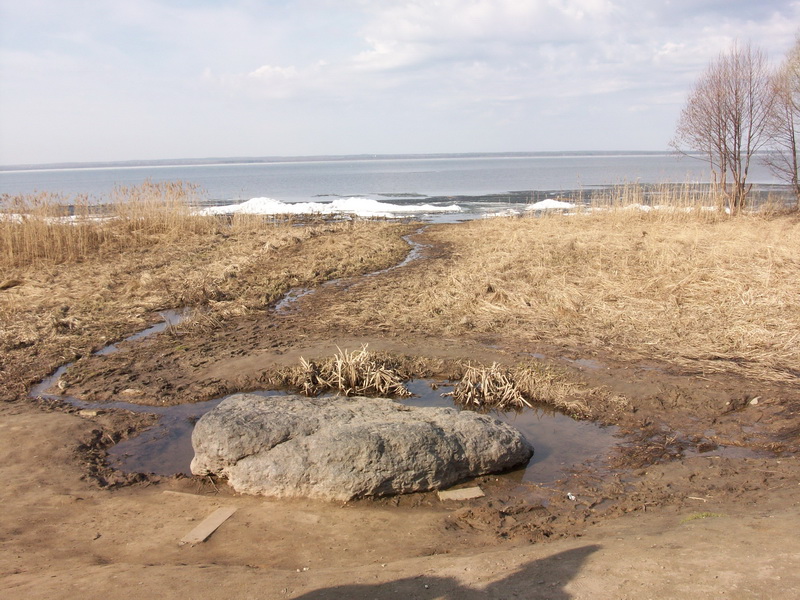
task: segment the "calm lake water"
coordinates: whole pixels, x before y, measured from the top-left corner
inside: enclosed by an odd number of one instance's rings
[[[526,155],[461,155],[441,157],[367,158],[340,158],[195,165],[191,164],[118,166],[89,165],[66,168],[0,168],[0,194],[16,195],[37,192],[55,192],[69,197],[83,193],[101,201],[117,186],[132,186],[148,181],[185,181],[198,185],[203,192],[203,202],[210,204],[222,204],[262,197],[272,198],[283,202],[326,202],[342,197],[360,197],[395,203],[445,202],[455,196],[462,205],[473,199],[487,210],[496,205],[552,197],[571,192],[634,182],[649,184],[666,183],[709,182],[707,163],[697,159],[668,153],[547,153]],[[756,184],[779,184],[764,166],[754,165],[749,180]],[[530,196],[513,193],[522,191],[538,192]]]

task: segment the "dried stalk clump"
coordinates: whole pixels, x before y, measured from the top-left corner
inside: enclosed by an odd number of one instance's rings
[[[537,364],[529,365],[520,365],[510,368],[493,363],[490,367],[467,364],[461,379],[450,394],[457,405],[476,410],[518,410],[537,405],[547,405],[576,418],[588,418],[593,416],[589,401],[593,399],[614,404],[621,408],[625,403],[624,399],[617,397],[610,397],[601,390],[589,390],[568,381],[566,377],[551,368]]]
[[[387,358],[368,351],[366,345],[358,351],[351,352],[339,349],[338,354],[318,362],[301,358],[301,366],[280,371],[275,379],[276,383],[299,389],[304,395],[315,396],[328,391],[335,391],[348,396],[369,396],[408,397],[412,395],[402,383],[408,377],[400,372],[396,363]]]
[[[431,245],[448,250],[405,271],[403,280],[366,282],[359,290],[359,302],[331,308],[323,317],[357,331],[372,327],[446,337],[482,334],[581,349],[592,355],[597,349],[621,353],[631,360],[658,360],[696,374],[731,372],[766,381],[796,382],[800,361],[800,306],[797,289],[800,278],[800,220],[797,214],[760,212],[732,217],[714,208],[713,197],[699,200],[678,188],[671,197],[630,186],[609,199],[608,206],[597,205],[578,214],[477,220],[453,226],[431,226],[424,234]]]
[[[514,409],[533,406],[517,386],[511,371],[494,363],[489,367],[475,366],[471,364],[466,365],[465,372],[451,394],[455,402],[462,406],[481,410],[489,408],[496,408],[501,410]]]
[[[408,224],[375,221],[325,222],[296,227],[289,221],[256,215],[236,215],[232,218],[198,215],[193,209],[195,188],[180,184],[146,184],[137,188],[119,188],[114,195],[115,203],[99,204],[82,197],[70,198],[47,195],[0,198],[0,401],[24,396],[28,386],[67,362],[134,333],[154,323],[160,310],[185,307],[197,308],[180,329],[216,330],[235,316],[268,309],[292,287],[314,287],[326,281],[373,271],[398,263],[408,250],[402,236],[412,229]]]
[[[608,400],[604,392],[597,389],[588,389],[571,382],[567,381],[566,377],[553,369],[542,365],[521,365],[514,368],[512,372],[514,380],[521,393],[534,402],[551,406],[564,413],[577,418],[587,418],[593,415],[588,403],[589,399]]]

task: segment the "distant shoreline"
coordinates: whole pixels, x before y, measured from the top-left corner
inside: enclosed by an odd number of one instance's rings
[[[368,161],[397,160],[411,160],[513,158],[609,157],[646,156],[664,156],[674,154],[674,151],[568,151],[532,152],[463,153],[391,154],[325,155],[296,156],[238,157],[214,157],[190,159],[165,159],[87,162],[70,162],[30,164],[0,165],[0,173],[6,172],[81,170],[126,169],[172,167],[194,167],[245,165],[257,165],[283,163]]]

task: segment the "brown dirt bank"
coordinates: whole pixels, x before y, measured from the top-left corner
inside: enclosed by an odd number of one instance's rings
[[[548,544],[499,535],[530,523],[518,497],[486,486],[490,497],[454,507],[423,496],[400,504],[361,502],[346,506],[302,501],[288,502],[230,495],[186,478],[104,491],[86,479],[75,447],[92,439],[99,424],[77,414],[43,412],[29,405],[5,405],[0,419],[3,519],[0,528],[0,587],[5,598],[147,598],[151,597],[324,598],[676,598],[691,596],[742,598],[794,597],[800,589],[797,567],[800,545],[794,532],[800,512],[797,501],[797,465],[794,459],[736,459],[695,457],[650,468],[640,479],[640,493],[629,496],[630,514],[588,525],[582,514],[593,510],[564,503],[558,509],[582,524],[565,537],[561,528]],[[218,506],[234,506],[238,510],[204,545],[180,547],[177,541]]]
[[[779,237],[771,237],[773,278],[748,296],[756,312],[761,297],[770,320],[751,339],[753,351],[728,340],[719,360],[709,357],[703,340],[719,341],[709,334],[664,338],[666,347],[648,351],[649,336],[675,329],[675,313],[661,314],[670,324],[636,321],[633,312],[613,317],[605,305],[627,303],[639,309],[665,295],[674,261],[648,297],[640,272],[655,277],[652,260],[639,259],[642,271],[627,271],[601,306],[592,307],[597,293],[585,291],[582,305],[567,301],[564,316],[575,328],[554,330],[558,305],[552,294],[513,287],[545,277],[546,268],[520,274],[515,262],[488,254],[481,241],[507,236],[496,252],[516,246],[518,259],[563,240],[588,258],[594,249],[621,251],[643,222],[662,245],[636,253],[667,260],[669,236],[686,228],[645,220],[613,235],[590,237],[587,230],[556,231],[558,225],[547,220],[500,221],[428,229],[422,238],[430,246],[424,259],[374,277],[348,279],[304,297],[285,313],[262,310],[233,311],[122,347],[116,355],[84,358],[68,372],[66,392],[92,400],[125,399],[151,404],[196,401],[230,391],[261,386],[275,368],[369,343],[370,349],[429,359],[419,367],[444,377],[457,361],[516,363],[535,359],[553,365],[585,388],[606,390],[591,407],[594,418],[617,424],[628,434],[617,452],[546,487],[523,483],[511,476],[481,479],[488,496],[461,504],[441,503],[431,494],[336,505],[239,497],[204,480],[147,478],[131,486],[129,478],[102,470],[94,458],[107,442],[141,427],[143,417],[112,410],[100,415],[42,408],[33,402],[7,403],[0,408],[4,519],[0,535],[2,588],[9,597],[95,597],[176,595],[269,598],[415,598],[523,597],[554,598],[790,597],[800,591],[800,544],[793,532],[798,516],[798,385],[790,377],[794,350],[773,339],[774,303],[787,307],[778,279],[797,289],[797,261],[789,259]],[[679,305],[685,328],[712,313],[708,299],[723,293],[730,269],[716,277],[701,266],[715,252],[702,253],[693,270],[706,296],[685,281],[680,305],[669,295],[661,306]],[[219,504],[239,509],[205,544],[178,548],[177,540]],[[751,329],[752,319],[726,307],[723,331]],[[715,245],[693,224],[694,250]],[[760,345],[772,345],[778,357],[760,360]],[[382,250],[366,250],[376,263],[392,262]],[[593,313],[605,323],[602,335],[591,329]],[[735,284],[720,303],[743,296]],[[797,226],[790,220],[767,225],[778,229]],[[377,235],[399,241],[400,229]],[[624,395],[625,407],[602,399]],[[630,255],[615,257],[633,269]],[[237,284],[248,290],[248,277],[239,277]],[[636,292],[620,287],[631,279]],[[631,326],[612,327],[615,318]],[[748,359],[741,370],[735,357]]]

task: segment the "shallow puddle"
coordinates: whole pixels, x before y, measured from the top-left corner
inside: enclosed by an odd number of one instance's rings
[[[513,426],[520,431],[534,447],[534,456],[525,468],[519,469],[506,475],[520,481],[535,483],[550,483],[564,476],[572,469],[587,463],[594,463],[607,457],[612,448],[621,441],[615,437],[617,427],[604,427],[588,421],[578,421],[549,408],[531,408],[516,412],[493,411],[489,414]],[[452,391],[452,386],[443,385],[432,391],[429,381],[417,380],[406,385],[418,397],[403,399],[403,403],[415,406],[430,406],[453,407],[452,399],[441,394]]]
[[[554,411],[539,409],[527,409],[519,413],[494,412],[493,416],[516,427],[533,445],[536,453],[528,466],[505,475],[519,481],[538,483],[548,483],[561,478],[572,468],[604,458],[619,440],[614,435],[616,428],[599,426],[592,423],[577,421]],[[127,472],[155,473],[160,475],[189,474],[189,467],[192,457],[191,434],[196,420],[223,400],[217,399],[203,403],[170,407],[147,407],[116,402],[113,407],[160,414],[161,418],[158,423],[138,436],[122,442],[110,449],[108,461],[109,465]],[[401,400],[405,405],[416,406],[453,407],[452,399],[441,394],[451,390],[452,386],[441,386],[434,390],[429,381],[417,380],[409,383],[408,387],[417,397]],[[283,392],[260,392],[264,395],[277,395]]]
[[[312,294],[315,290],[311,288],[300,287],[291,289],[275,304],[275,311],[279,313],[287,312],[296,302],[305,296]]]
[[[567,359],[567,361],[581,369],[592,370],[599,370],[604,368],[604,364],[596,359],[590,359],[585,358],[581,359]]]
[[[107,461],[108,465],[125,472],[141,472],[169,476],[182,473],[190,474],[189,466],[194,455],[191,443],[191,435],[197,420],[221,402],[222,398],[194,404],[186,404],[168,407],[148,407],[137,405],[126,405],[116,407],[134,410],[131,406],[137,406],[136,412],[149,412],[161,415],[157,423],[137,436],[121,442],[109,449]]]

